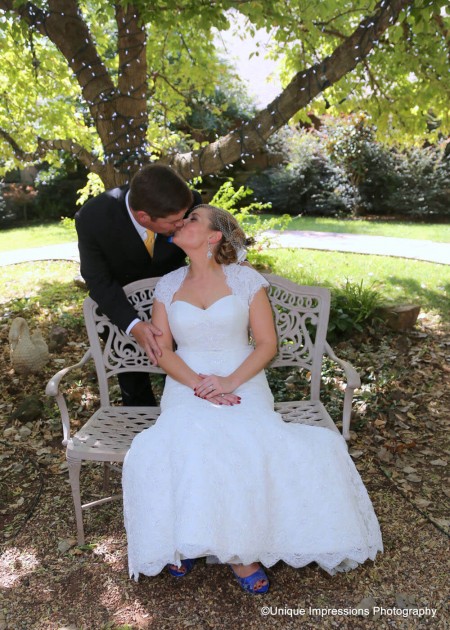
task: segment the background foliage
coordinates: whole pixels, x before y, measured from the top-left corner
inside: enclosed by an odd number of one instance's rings
[[[282,136],[287,158],[287,163],[253,176],[248,183],[255,190],[256,198],[272,202],[272,212],[325,216],[356,216],[375,215],[382,216],[403,215],[411,218],[430,219],[438,217],[450,217],[450,146],[448,142],[420,147],[394,146],[376,140],[376,129],[368,122],[364,115],[339,120],[327,118],[319,130],[292,130]]]
[[[167,0],[106,3],[102,0],[37,0],[33,3],[19,0],[0,0],[0,139],[3,169],[44,158],[57,162],[61,148],[72,153],[89,170],[98,174],[106,186],[125,182],[142,162],[159,159],[174,163],[186,178],[218,172],[241,159],[251,160],[271,135],[291,119],[311,122],[316,115],[364,111],[377,124],[377,132],[393,141],[415,142],[427,136],[430,142],[449,132],[448,87],[448,43],[449,21],[444,0],[324,1],[312,4],[301,0],[253,0],[237,3],[232,0],[210,3],[199,0]],[[281,75],[284,90],[276,100],[257,114],[248,107],[237,76],[217,51],[214,32],[231,28],[250,36],[260,27],[271,31],[272,56],[283,61]],[[231,10],[241,19],[233,23]]]

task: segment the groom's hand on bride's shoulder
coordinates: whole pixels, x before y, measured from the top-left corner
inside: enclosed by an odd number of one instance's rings
[[[134,325],[130,332],[142,348],[146,353],[152,365],[158,365],[158,360],[162,353],[157,341],[156,337],[161,335],[162,333],[158,328],[149,322],[140,321]]]

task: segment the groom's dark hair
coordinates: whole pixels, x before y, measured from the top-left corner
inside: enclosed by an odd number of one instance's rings
[[[140,169],[132,179],[130,184],[129,203],[132,210],[137,211],[144,211],[153,218],[161,218],[178,213],[184,209],[189,209],[193,202],[193,194],[184,180],[174,169],[166,165],[150,164]]]

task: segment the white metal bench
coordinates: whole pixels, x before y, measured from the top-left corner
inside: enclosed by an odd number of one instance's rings
[[[120,495],[110,496],[82,505],[80,493],[80,472],[82,460],[105,462],[105,489],[108,489],[109,464],[122,462],[134,436],[154,424],[160,412],[160,407],[132,407],[112,406],[109,397],[109,379],[121,372],[137,371],[163,373],[160,368],[152,366],[136,342],[111,323],[108,318],[99,312],[97,304],[89,296],[84,303],[84,316],[90,347],[79,363],[59,371],[47,384],[46,394],[55,398],[60,410],[63,429],[63,443],[65,447],[76,518],[78,544],[84,544],[84,532],[82,510],[120,497]],[[350,364],[337,358],[326,340],[326,336],[330,307],[330,291],[325,288],[298,285],[282,277],[264,274],[270,284],[270,298],[274,312],[280,350],[269,367],[293,366],[310,373],[310,397],[306,400],[275,403],[275,408],[286,422],[297,422],[339,431],[320,400],[321,373],[323,358],[326,353],[344,369],[347,382],[344,398],[342,421],[343,438],[348,439],[353,391],[360,386],[359,375]],[[94,359],[98,380],[101,406],[80,430],[71,436],[69,413],[64,396],[60,390],[61,380],[69,371],[82,366],[90,359]],[[158,278],[136,281],[123,289],[143,321],[150,319],[154,288]]]

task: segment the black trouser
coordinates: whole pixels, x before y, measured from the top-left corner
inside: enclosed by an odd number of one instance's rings
[[[149,373],[140,372],[131,372],[127,373],[118,374],[118,379],[122,394],[122,402],[124,406],[156,406],[156,401],[152,390]]]

